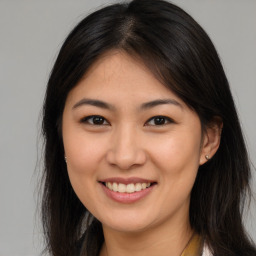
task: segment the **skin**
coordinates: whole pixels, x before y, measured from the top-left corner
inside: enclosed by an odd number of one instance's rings
[[[62,127],[63,139],[69,177],[75,192],[86,208],[102,223],[105,240],[100,256],[135,255],[180,255],[193,233],[189,223],[189,211],[190,195],[197,173],[199,165],[203,164],[207,161],[205,155],[213,156],[219,145],[219,128],[216,124],[208,127],[203,135],[199,118],[184,102],[159,82],[147,68],[138,60],[122,52],[110,52],[93,64],[82,80],[70,92],[67,98],[64,110]],[[102,184],[98,182],[111,177],[120,177],[124,178],[135,177],[152,180],[157,183],[147,196],[133,203],[121,203],[109,198],[103,190]],[[112,106],[108,108],[83,101],[83,99],[100,100]],[[145,107],[145,103],[161,99],[172,100],[168,103]],[[95,124],[94,119],[85,117],[93,115],[101,116],[99,125]],[[155,116],[165,116],[160,124],[156,122]]]

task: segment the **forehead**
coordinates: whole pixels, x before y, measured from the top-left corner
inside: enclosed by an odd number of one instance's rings
[[[100,81],[101,79],[105,82],[116,80],[125,82],[127,79],[134,82],[139,79],[155,80],[156,79],[150,70],[145,66],[143,62],[140,58],[128,55],[125,51],[110,51],[99,57],[92,65],[89,69],[84,76],[82,80],[87,80],[91,78],[91,77],[96,78]]]
[[[79,97],[83,95],[97,97],[122,97],[129,95],[133,97],[133,100],[145,97],[149,100],[157,98],[163,98],[167,96],[174,98],[181,102],[181,101],[171,90],[161,83],[139,58],[133,57],[122,51],[112,51],[105,54],[95,61],[75,88],[69,93],[73,96]]]

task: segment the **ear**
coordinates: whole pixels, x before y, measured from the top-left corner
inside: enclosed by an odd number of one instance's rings
[[[223,127],[223,123],[220,117],[214,117],[212,121],[208,124],[204,132],[202,139],[201,149],[200,160],[200,165],[202,165],[214,156],[214,155],[217,151],[219,147],[221,138],[221,132]]]

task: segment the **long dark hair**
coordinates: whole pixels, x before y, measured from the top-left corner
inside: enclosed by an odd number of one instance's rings
[[[74,255],[74,249],[83,234],[82,255],[97,255],[104,240],[101,224],[91,215],[78,199],[72,188],[68,176],[64,156],[64,151],[61,132],[62,115],[67,95],[76,85],[91,65],[105,53],[113,49],[123,51],[136,58],[140,58],[144,63],[161,82],[185,102],[192,109],[197,113],[201,121],[202,127],[206,127],[217,116],[223,120],[223,127],[220,146],[214,157],[206,164],[200,167],[191,195],[190,214],[191,227],[204,238],[214,255],[237,256],[256,255],[256,251],[246,234],[241,219],[243,203],[249,189],[250,169],[247,153],[241,129],[227,79],[217,53],[211,41],[203,29],[185,12],[177,6],[162,0],[135,0],[128,3],[110,5],[91,14],[80,22],[68,36],[61,49],[51,73],[49,80],[44,103],[42,130],[45,139],[42,210],[42,218],[47,247],[50,254],[55,256]]]

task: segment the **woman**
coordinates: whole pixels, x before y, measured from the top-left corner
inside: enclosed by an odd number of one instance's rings
[[[64,42],[49,79],[44,105],[43,132],[45,139],[45,163],[42,217],[48,249],[51,255],[98,255],[102,256],[127,255],[223,255],[227,256],[256,255],[256,251],[246,234],[240,217],[244,198],[249,190],[250,171],[247,154],[239,122],[226,77],[214,46],[205,32],[191,17],[177,6],[161,0],[135,0],[125,4],[115,4],[91,14],[79,23]]]

